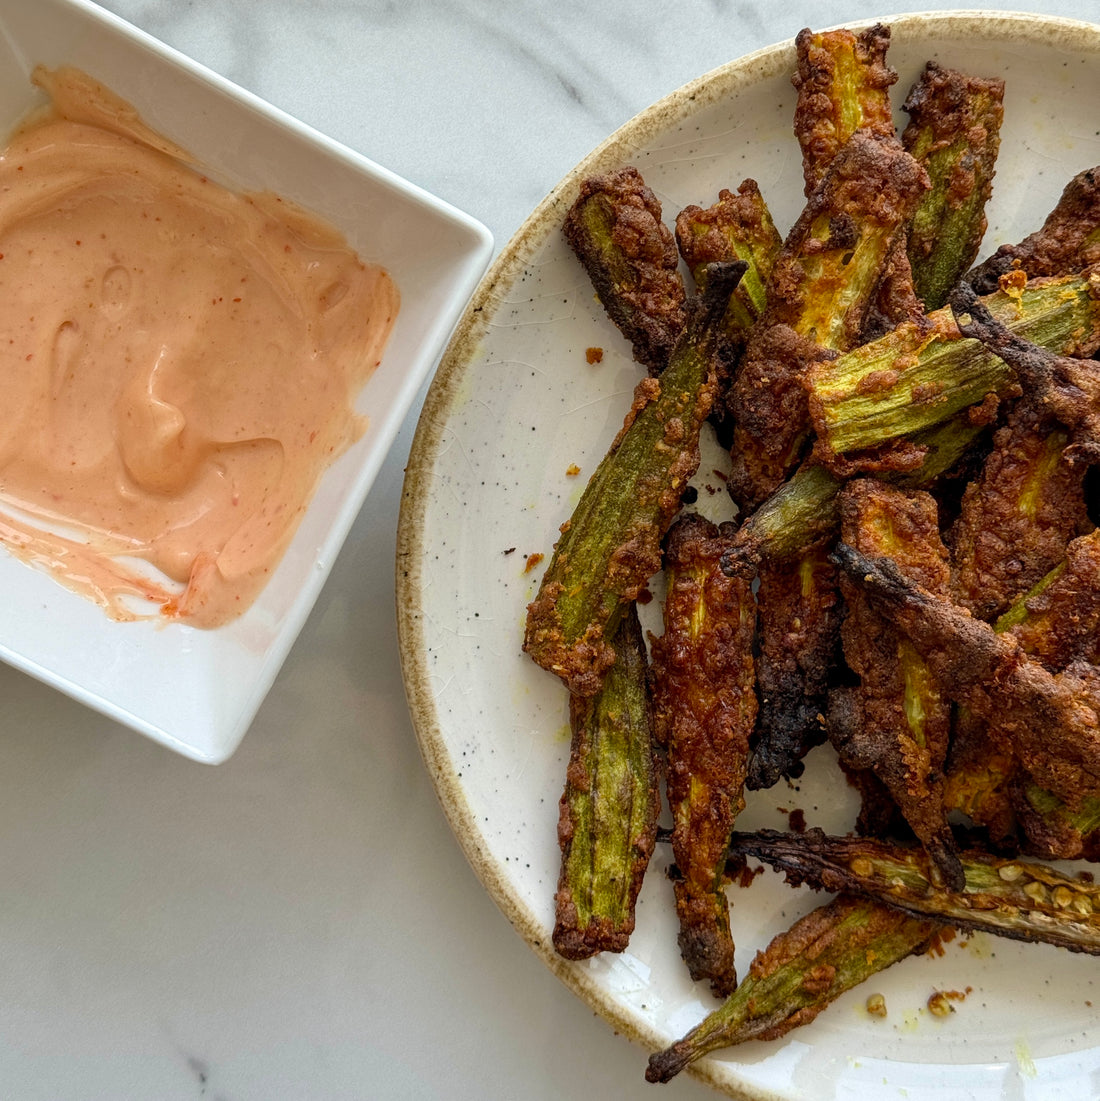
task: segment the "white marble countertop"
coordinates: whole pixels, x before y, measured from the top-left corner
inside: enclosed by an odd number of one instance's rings
[[[525,946],[483,890],[449,831],[419,756],[402,689],[394,615],[394,542],[403,469],[416,419],[414,409],[289,660],[236,756],[216,769],[191,763],[5,667],[0,668],[5,733],[0,771],[0,865],[7,888],[0,919],[0,1097],[17,1101],[350,1099],[629,1098],[652,1095],[642,1078],[646,1055],[592,1014]],[[645,106],[705,70],[799,31],[863,17],[875,10],[859,0],[689,0],[667,5],[569,0],[311,0],[107,0],[106,7],[273,103],[485,221],[501,247],[558,179],[611,131]],[[1096,0],[976,1],[968,7],[1100,17]],[[703,1099],[711,1092],[685,1076],[661,1096]],[[894,11],[935,10],[943,5],[908,3]]]

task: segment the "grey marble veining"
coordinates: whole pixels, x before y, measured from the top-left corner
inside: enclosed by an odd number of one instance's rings
[[[745,53],[793,36],[804,25],[827,26],[877,13],[934,10],[943,5],[906,2],[882,12],[858,0],[769,4],[759,0],[689,0],[678,4],[592,5],[580,0],[548,4],[538,0],[380,3],[345,0],[245,0],[222,9],[201,0],[188,4],[110,1],[107,7],[300,118],[448,199],[486,222],[502,245],[533,207],[576,162],[632,115],[696,76]],[[1055,0],[1017,3],[977,2],[965,6],[981,10],[1029,10],[1087,17],[1081,6]]]
[[[303,633],[244,744],[230,762],[213,770],[181,759],[1,665],[4,739],[0,759],[0,864],[6,889],[0,912],[0,1098],[16,1101],[334,1101],[346,1099],[623,1099],[658,1095],[641,1081],[645,1055],[592,1015],[514,935],[469,869],[444,820],[419,757],[402,691],[393,614],[394,531],[414,409]],[[430,0],[110,0],[104,6],[265,99],[479,217],[503,245],[534,206],[581,157],[636,112],[700,73],[799,30],[864,17],[871,8],[854,0],[687,0],[683,2]],[[1097,17],[1097,5],[1055,0],[988,4],[973,0],[968,6]],[[660,1097],[703,1100],[712,1093],[686,1077],[661,1090]],[[937,10],[941,4],[905,3],[904,10]]]

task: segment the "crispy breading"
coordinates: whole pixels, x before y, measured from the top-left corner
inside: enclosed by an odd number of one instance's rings
[[[1070,539],[1091,529],[1083,486],[1086,467],[1066,461],[1067,433],[1053,425],[1049,414],[1026,397],[1017,402],[1004,426],[993,435],[993,448],[978,477],[964,492],[960,512],[948,536],[955,562],[955,598],[980,618],[991,620],[1005,612],[1009,606],[1060,562]]]
[[[834,553],[836,563],[925,660],[931,672],[945,694],[990,724],[991,731],[1041,786],[1077,810],[1083,798],[1100,794],[1100,669],[1087,663],[1073,662],[1062,672],[1052,673],[1023,653],[1018,644],[949,600],[933,594],[905,577],[890,559],[869,557],[841,542]]]
[[[991,843],[1002,849],[1015,847],[1017,820],[1015,809],[1014,783],[1020,769],[1014,754],[990,735],[987,723],[964,708],[959,708],[954,718],[949,753],[945,768],[944,803],[948,811],[957,811],[965,815],[970,822],[983,830]]]
[[[1076,661],[1100,665],[1100,532],[1094,531],[1070,542],[1062,562],[998,621],[997,628],[1016,640],[1025,651],[1052,671],[1057,671]]]
[[[740,506],[750,512],[778,487],[800,458],[811,431],[803,379],[810,363],[849,349],[859,342],[885,264],[928,182],[926,172],[895,142],[882,141],[859,131],[838,152],[785,241],[768,283],[766,312],[752,332],[731,392],[735,425],[730,492]]]
[[[1100,532],[1094,532],[1070,542],[1063,561],[1007,611],[994,627],[1015,640],[1028,654],[1054,673],[1076,662],[1100,664]],[[1100,799],[1084,797],[1079,808],[1072,810],[1053,794],[1042,789],[1019,768],[1005,791],[1019,824],[1026,852],[1048,859],[1075,859],[1095,851],[1100,838],[1096,836],[1100,821]]]
[[[696,513],[685,513],[674,523],[665,540],[666,601],[664,607],[664,633],[651,644],[657,732],[668,753],[667,792],[673,821],[672,847],[678,873],[674,886],[681,953],[694,980],[707,980],[717,995],[726,996],[736,987],[733,938],[730,932],[725,872],[728,837],[742,806],[750,739],[757,711],[754,683],[753,635],[756,609],[749,581],[725,577],[716,566],[729,543],[730,525],[720,529]]]
[[[794,118],[794,131],[802,152],[805,193],[808,197],[820,182],[836,155],[856,131],[863,130],[884,137],[892,137],[895,133],[889,90],[897,80],[897,73],[885,61],[891,35],[889,26],[877,24],[858,33],[846,29],[818,32],[805,28],[796,36],[796,71],[791,80],[798,93]]]
[[[673,235],[662,221],[662,205],[634,166],[583,179],[578,197],[568,211],[563,228],[566,238],[584,267],[607,314],[632,345],[634,358],[655,375],[665,367],[673,346],[686,321],[686,293],[678,267],[678,255]]]
[[[1081,171],[1066,185],[1057,204],[1048,215],[1041,228],[1017,244],[1001,246],[985,261],[967,274],[966,279],[979,294],[990,293],[997,288],[1001,276],[1020,268],[1030,277],[1072,274],[1100,261],[1100,166]]]
[[[829,737],[843,760],[854,768],[871,768],[887,787],[893,799],[918,838],[925,845],[943,881],[958,885],[961,872],[945,810],[942,779],[950,735],[951,707],[921,657],[850,579],[842,578],[841,589],[848,609],[841,632],[845,658],[860,684],[833,691],[828,714]],[[841,538],[865,554],[890,557],[907,576],[930,591],[946,595],[950,584],[949,557],[939,535],[936,499],[924,491],[904,491],[868,478],[850,482],[840,494]]]
[[[906,248],[913,268],[915,292],[929,312],[943,306],[952,288],[976,259],[986,228],[985,208],[991,194],[1003,115],[1004,82],[999,79],[978,77],[950,69],[931,59],[907,96],[903,108],[911,116],[902,136],[903,146],[926,168],[933,183],[915,210]]]
[[[808,438],[808,398],[799,377],[811,363],[829,360],[835,355],[784,323],[765,327],[759,322],[742,357],[732,388],[728,391],[729,417],[733,425],[729,493],[742,511],[749,514],[779,489],[802,457]]]
[[[914,287],[913,270],[906,242],[902,240],[897,243],[884,265],[881,278],[872,306],[865,320],[861,334],[861,343],[876,340],[904,322],[914,322],[924,314],[924,306]]]

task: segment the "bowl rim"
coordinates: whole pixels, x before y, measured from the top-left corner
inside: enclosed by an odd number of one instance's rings
[[[119,69],[119,60],[142,59],[135,73],[169,71],[198,94],[229,105],[236,116],[288,141],[310,147],[353,182],[360,181],[384,202],[403,203],[408,217],[448,235],[445,270],[429,288],[429,297],[439,305],[424,317],[397,368],[391,359],[364,384],[360,398],[375,378],[387,378],[387,404],[369,410],[369,439],[357,449],[353,469],[340,476],[346,483],[320,536],[309,544],[315,564],[296,585],[280,619],[261,649],[235,644],[248,652],[243,684],[189,724],[163,708],[141,708],[141,701],[120,698],[94,676],[83,678],[62,655],[44,655],[33,645],[21,649],[17,637],[0,644],[0,659],[95,711],[194,761],[219,765],[232,755],[247,732],[311,612],[335,561],[423,384],[436,367],[470,297],[492,259],[493,235],[481,221],[353,148],[329,136],[91,0],[53,0],[25,24],[19,16],[28,6],[20,0],[0,0],[0,20],[20,54],[47,41],[34,25],[64,26],[53,64],[65,63],[71,53],[78,65],[89,50],[104,45],[118,49],[106,67]],[[228,180],[226,186],[240,191],[260,188]],[[137,97],[130,97],[144,117],[146,105]],[[296,533],[276,569],[289,557]],[[125,631],[128,625],[111,623],[109,630]],[[193,151],[201,169],[202,148]],[[411,292],[397,280],[402,296]],[[347,237],[348,224],[336,226]],[[358,249],[367,261],[377,259]],[[378,258],[389,271],[393,266]]]

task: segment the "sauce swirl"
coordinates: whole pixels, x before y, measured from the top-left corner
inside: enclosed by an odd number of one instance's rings
[[[0,156],[0,383],[7,398],[0,426],[0,543],[101,605],[116,620],[164,616],[216,628],[250,606],[287,546],[324,469],[366,429],[354,411],[355,396],[378,363],[398,310],[399,294],[385,270],[362,262],[336,231],[272,194],[238,194],[212,182],[189,164],[187,155],[145,126],[131,107],[79,70],[36,70],[32,79],[49,93],[52,104],[18,130]]]

